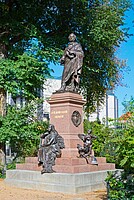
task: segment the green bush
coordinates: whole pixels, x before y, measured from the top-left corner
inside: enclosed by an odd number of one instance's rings
[[[7,170],[16,169],[16,162],[14,160],[12,163],[8,163],[7,166]]]
[[[134,147],[133,149],[134,143],[134,121],[133,114],[130,120],[130,121],[125,124],[123,124],[123,129],[120,122],[116,123],[116,125],[114,124],[116,128],[111,128],[97,122],[90,122],[87,120],[84,121],[84,131],[86,134],[88,129],[92,129],[93,135],[97,135],[97,139],[93,141],[93,147],[96,156],[102,156],[106,157],[108,163],[109,162],[113,162],[116,164],[116,168],[121,168],[130,173],[134,171]]]
[[[118,129],[115,129],[113,137],[111,140],[111,144],[115,147],[115,152],[116,158],[115,160],[116,166],[122,168],[123,170],[119,175],[116,171],[116,173],[109,173],[107,179],[106,178],[108,193],[108,199],[111,200],[134,200],[134,147],[134,101],[132,97],[130,102],[125,103],[125,108],[129,113],[129,117],[122,121],[122,118],[117,124]]]
[[[120,168],[124,170],[120,174],[118,173],[109,173],[107,179],[106,178],[108,193],[108,200],[134,200],[134,147],[133,149],[134,143],[134,121],[133,114],[130,119],[126,123],[122,125],[121,122],[115,123],[117,124],[113,127],[118,127],[113,129],[97,122],[90,122],[87,120],[85,120],[84,125],[84,131],[86,134],[88,129],[92,129],[93,135],[97,135],[97,139],[93,141],[93,147],[96,156],[102,156],[106,157],[108,163],[109,162],[113,162],[116,164],[116,168],[119,169]]]
[[[3,166],[0,162],[0,178],[5,178],[4,165]]]
[[[33,156],[37,155],[37,151],[39,143],[40,138],[40,134],[41,134],[47,129],[48,125],[48,123],[41,121],[38,120],[35,116],[35,112],[36,106],[32,103],[31,103],[20,109],[19,109],[15,107],[8,107],[6,116],[0,118],[0,143],[6,143],[6,141],[9,141],[12,151],[13,152],[17,153],[17,157],[20,157]]]
[[[134,174],[129,174],[123,171],[122,172],[116,171],[115,173],[109,172],[108,171],[108,175],[105,181],[106,181],[107,185],[108,193],[108,200],[134,200]]]
[[[109,162],[115,162],[115,153],[114,151],[115,149],[112,143],[111,144],[111,139],[112,139],[114,134],[114,130],[108,127],[107,127],[103,124],[97,121],[93,122],[89,122],[88,120],[84,120],[84,132],[87,133],[87,130],[90,129],[92,130],[92,134],[96,136],[97,136],[97,140],[96,138],[93,142],[93,149],[95,153],[95,156],[100,157],[106,157],[108,163]]]

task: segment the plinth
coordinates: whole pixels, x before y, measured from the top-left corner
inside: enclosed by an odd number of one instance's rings
[[[96,171],[104,170],[109,169],[114,169],[114,164],[110,164],[106,163],[106,159],[104,158],[98,158],[98,165],[93,165],[87,164],[85,159],[83,158],[78,158],[79,154],[78,155],[77,144],[81,144],[83,147],[83,142],[79,139],[78,134],[83,133],[83,105],[85,104],[85,100],[83,100],[81,95],[77,93],[67,92],[63,92],[65,93],[56,93],[52,94],[51,99],[48,101],[50,105],[50,123],[54,125],[59,134],[63,137],[65,145],[65,149],[62,150],[62,154],[61,158],[57,158],[56,160],[56,164],[53,168],[56,172],[61,173],[78,173]]]
[[[50,123],[54,124],[56,129],[61,136],[63,137],[65,145],[65,149],[62,150],[62,156],[60,159],[56,159],[56,165],[53,167],[56,172],[60,172],[61,173],[65,172],[72,173],[79,171],[78,166],[82,164],[81,163],[82,160],[77,158],[78,155],[77,146],[78,143],[83,143],[79,140],[78,135],[79,133],[83,133],[83,106],[85,102],[79,94],[75,93],[67,92],[63,92],[65,93],[56,93],[52,95],[50,100],[48,101],[50,105]]]
[[[85,102],[80,95],[76,93],[66,92],[64,93],[56,93],[52,95],[50,100],[48,102],[50,105],[50,123],[54,125],[59,134],[64,138],[65,148],[63,151],[63,157],[75,157],[78,155],[77,150],[77,145],[80,141],[81,142],[78,136],[79,133],[83,133],[83,106]]]

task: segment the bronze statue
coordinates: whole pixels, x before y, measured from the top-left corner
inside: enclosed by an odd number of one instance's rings
[[[81,75],[83,60],[84,54],[82,48],[80,44],[76,42],[76,38],[75,34],[71,33],[68,38],[69,38],[69,45],[65,48],[64,53],[61,59],[60,60],[61,64],[64,64],[64,68],[62,76],[61,87],[59,91],[71,91],[78,92],[80,80],[80,75]]]
[[[94,155],[94,152],[92,148],[92,140],[98,138],[90,133],[92,133],[91,129],[90,131],[89,129],[87,134],[78,134],[78,136],[84,143],[84,145],[82,146],[79,144],[77,144],[78,151],[79,155],[79,157],[82,157],[86,159],[87,164],[93,164],[98,165],[97,160]],[[91,162],[89,162],[89,157],[91,158]]]
[[[48,128],[48,131],[41,135],[40,138],[40,146],[38,152],[38,166],[42,165],[43,169],[42,168],[41,174],[46,173],[51,173],[55,171],[51,167],[55,165],[55,160],[57,157],[61,157],[61,149],[65,148],[64,144],[64,140],[63,139],[58,133],[55,129],[54,125],[50,124]]]

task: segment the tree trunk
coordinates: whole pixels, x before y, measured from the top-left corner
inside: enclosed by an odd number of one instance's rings
[[[0,114],[1,116],[5,116],[6,112],[6,91],[2,88],[0,88]],[[0,47],[0,59],[5,59],[7,56],[6,46],[1,44]]]
[[[0,89],[0,114],[1,116],[5,116],[6,114],[6,91],[5,93],[4,89]]]

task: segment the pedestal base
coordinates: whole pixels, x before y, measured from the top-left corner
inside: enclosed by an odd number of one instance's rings
[[[98,165],[93,165],[87,164],[85,159],[83,158],[77,158],[79,155],[78,151],[77,146],[79,143],[82,147],[83,146],[83,142],[78,136],[78,134],[82,134],[83,132],[83,106],[85,102],[80,94],[69,92],[65,92],[61,93],[57,93],[53,94],[52,95],[49,101],[48,101],[50,105],[50,121],[52,125],[53,123],[55,127],[59,134],[63,137],[65,145],[65,149],[62,149],[62,157],[58,159],[56,159],[56,165],[52,167],[56,172],[61,173],[79,173],[95,171],[108,170],[114,170],[116,165],[107,163],[105,158],[97,158]],[[74,121],[73,115],[75,112],[80,114],[76,116]],[[80,124],[73,123],[79,121],[80,119]]]
[[[107,176],[107,171],[90,172],[86,173],[67,174],[61,173],[56,173],[50,174],[48,173],[41,175],[41,173],[36,171],[18,170],[7,170],[7,172],[5,182],[10,185],[12,186],[16,186],[22,188],[31,189],[42,190],[50,192],[66,193],[71,194],[77,194],[82,193],[104,189],[106,188],[105,181],[104,181]]]

